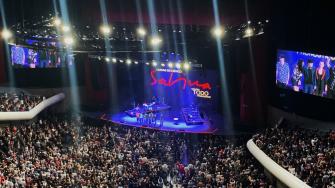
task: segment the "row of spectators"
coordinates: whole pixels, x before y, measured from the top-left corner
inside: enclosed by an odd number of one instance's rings
[[[310,130],[298,128],[269,128],[262,133],[254,136],[253,139],[257,146],[262,150],[277,163],[302,180],[312,187],[333,188],[335,187],[335,131],[325,132],[321,132],[317,130]]]
[[[25,111],[29,111],[45,99],[45,97],[41,96],[36,96],[28,95],[22,92],[20,93],[12,93],[2,92],[4,93],[0,93],[0,112],[10,112]]]
[[[201,135],[167,132],[120,126],[98,120],[77,117],[73,118],[60,118],[51,117],[34,122],[27,122],[16,125],[9,125],[5,127],[0,127],[0,186],[9,187],[110,187],[231,187],[272,187],[258,164],[246,149],[245,144],[248,138],[239,136],[239,138],[209,135]]]

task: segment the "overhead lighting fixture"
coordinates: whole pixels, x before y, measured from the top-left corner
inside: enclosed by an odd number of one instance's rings
[[[62,27],[62,31],[65,32],[69,32],[71,30],[70,26],[65,25]]]
[[[102,25],[100,28],[100,32],[101,31],[103,35],[109,35],[111,33],[111,29],[110,26],[106,25]]]
[[[224,36],[225,30],[222,26],[215,26],[212,30],[212,35],[216,38],[222,38]]]
[[[175,66],[178,70],[179,69],[181,68],[181,64],[180,63],[176,63]]]
[[[73,45],[74,41],[73,37],[69,36],[66,36],[64,39],[64,41],[65,45],[69,46]]]
[[[110,58],[108,57],[106,57],[105,60],[106,62],[110,62]]]
[[[112,62],[115,63],[117,62],[117,59],[116,58],[112,58]]]
[[[169,62],[168,65],[169,68],[173,68],[173,63],[171,62]]]
[[[163,67],[165,67],[165,64],[163,63],[160,65]]]
[[[149,66],[151,64],[148,62],[145,64]]]
[[[153,61],[152,64],[155,68],[157,66],[157,62]]]
[[[138,61],[134,61],[134,64],[138,64],[139,62]]]
[[[186,63],[184,63],[184,66],[183,66],[185,70],[189,70],[190,68],[190,64]]]
[[[137,29],[137,34],[142,37],[146,36],[147,33],[145,29],[146,28],[140,27]]]
[[[162,41],[161,37],[157,36],[153,36],[150,40],[150,44],[154,47],[158,47],[162,42]]]
[[[121,63],[125,62],[121,59],[118,61]]]
[[[244,37],[248,37],[252,36],[254,32],[252,28],[248,27],[249,28],[246,28]]]
[[[53,26],[57,26],[57,27],[61,25],[62,22],[60,18],[56,17],[54,20],[53,24],[55,25]]]
[[[126,62],[126,64],[130,65],[132,61],[129,59],[127,59]]]
[[[13,35],[11,31],[7,29],[4,29],[1,33],[2,38],[5,40],[6,40],[10,39]]]

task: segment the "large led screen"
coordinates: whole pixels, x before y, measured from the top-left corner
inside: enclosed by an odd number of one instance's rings
[[[335,99],[335,57],[303,52],[283,50],[278,50],[277,56],[276,69],[276,85],[281,88],[288,89],[298,92],[301,92],[313,95]]]
[[[60,51],[49,49],[36,49],[19,46],[13,45],[10,47],[11,59],[11,63],[13,67],[18,68],[61,68],[66,67],[73,64],[74,58],[73,54],[71,54],[66,51]]]

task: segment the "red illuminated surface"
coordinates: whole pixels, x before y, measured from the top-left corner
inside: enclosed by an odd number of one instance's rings
[[[205,82],[206,83],[201,83],[197,80],[192,81],[184,77],[179,77],[175,79],[173,79],[173,74],[175,73],[171,72],[169,74],[169,79],[167,80],[163,78],[157,78],[155,74],[156,71],[155,70],[151,70],[151,75],[152,81],[151,85],[157,85],[157,84],[169,87],[171,87],[176,84],[178,83],[182,83],[183,85],[183,89],[185,89],[187,85],[190,87],[195,87],[200,88],[203,90],[211,90],[211,87],[209,83]]]

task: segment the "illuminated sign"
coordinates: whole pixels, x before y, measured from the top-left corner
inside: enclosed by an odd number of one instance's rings
[[[196,95],[198,97],[202,98],[206,98],[210,99],[211,97],[209,93],[209,91],[205,91],[201,90],[198,88],[191,88],[195,96]]]
[[[211,98],[209,91],[210,90],[212,89],[210,83],[207,82],[203,83],[197,80],[191,80],[185,77],[180,76],[180,77],[175,78],[173,77],[175,73],[176,72],[169,72],[168,74],[168,78],[159,77],[161,78],[156,77],[156,70],[151,70],[150,74],[151,76],[152,81],[151,84],[152,86],[156,85],[160,85],[168,87],[171,87],[177,84],[177,83],[182,84],[182,89],[185,90],[187,85],[189,87],[190,87],[193,92],[194,95],[198,97],[205,98]]]
[[[178,73],[182,73],[182,70],[178,69],[180,70],[176,69],[178,70],[174,69],[164,69],[158,68],[160,69],[156,69],[156,72],[171,72]]]
[[[200,88],[204,90],[211,90],[211,87],[209,83],[201,83],[197,80],[193,81],[188,79],[184,77],[179,77],[175,79],[173,79],[173,72],[170,73],[169,78],[167,81],[165,78],[156,78],[155,72],[157,71],[153,70],[152,69],[151,74],[152,81],[151,85],[157,85],[157,84],[170,87],[178,83],[182,83],[183,85],[183,87],[184,91],[187,85],[190,87],[195,87]]]

